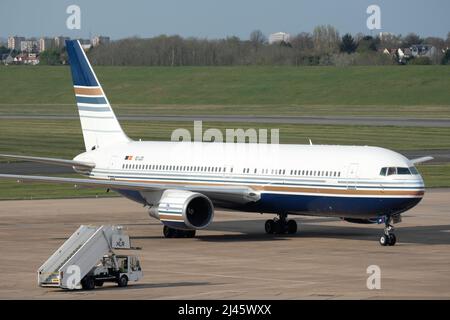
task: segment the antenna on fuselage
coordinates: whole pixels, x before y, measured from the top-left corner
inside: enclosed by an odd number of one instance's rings
[[[314,145],[313,144],[310,138],[309,141],[310,145]]]

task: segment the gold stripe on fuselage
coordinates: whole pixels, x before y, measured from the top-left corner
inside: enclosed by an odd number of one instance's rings
[[[278,186],[273,186],[269,185],[265,186],[259,185],[246,185],[244,186],[259,191],[289,192],[322,194],[347,195],[388,196],[411,196],[420,197],[424,195],[424,190],[378,190],[344,189],[336,189],[312,187]],[[219,184],[196,182],[189,182],[188,184],[184,182],[151,180],[151,182],[144,180],[127,180],[117,179],[117,181],[121,181],[147,183],[181,185],[204,186],[224,186],[231,187],[227,184]],[[242,185],[235,185],[238,187],[242,187]]]

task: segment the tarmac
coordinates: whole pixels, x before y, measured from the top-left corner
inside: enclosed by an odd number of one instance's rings
[[[159,221],[150,218],[141,206],[122,198],[10,201],[0,201],[0,299],[296,299],[450,299],[450,189],[427,190],[425,198],[419,205],[404,215],[402,223],[396,225],[397,245],[392,247],[381,247],[378,242],[383,225],[355,225],[333,218],[295,217],[299,225],[299,234],[278,236],[264,234],[264,220],[273,216],[216,210],[214,223],[206,230],[198,231],[195,239],[166,239],[162,237],[162,226]],[[114,284],[107,284],[92,291],[67,291],[56,288],[42,288],[37,285],[36,269],[82,224],[112,224],[125,226],[134,246],[143,248],[132,252],[139,256],[144,273],[144,279],[120,289]],[[377,265],[381,272],[381,289],[367,288],[367,267]]]

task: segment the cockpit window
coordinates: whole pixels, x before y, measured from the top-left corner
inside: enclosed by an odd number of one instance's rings
[[[395,175],[397,172],[397,168],[393,167],[389,167],[387,173],[388,177],[390,175]]]
[[[416,168],[414,167],[409,167],[411,168],[405,167],[383,167],[380,171],[380,176],[400,175],[414,175],[419,174]]]
[[[419,173],[418,170],[414,167],[410,167],[409,169],[411,173],[411,174],[416,175],[420,174]]]
[[[409,168],[400,167],[398,168],[397,169],[397,174],[402,175],[409,175],[411,174]]]

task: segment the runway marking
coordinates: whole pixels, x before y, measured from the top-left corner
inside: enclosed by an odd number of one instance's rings
[[[241,276],[225,275],[217,274],[203,273],[200,275],[197,273],[181,272],[171,271],[153,270],[153,272],[167,273],[172,274],[177,274],[184,275],[208,277],[227,278],[241,279],[248,280],[269,281],[284,282],[304,284],[314,285],[317,282],[299,280],[285,279],[268,278],[252,277]]]
[[[161,297],[157,298],[162,300],[167,299],[175,299],[175,300],[179,299],[183,299],[195,297],[204,296],[208,296],[212,294],[214,294],[229,293],[231,297],[235,296],[237,294],[243,294],[247,292],[248,291],[239,290],[241,291],[233,290],[212,290],[214,291],[210,291],[193,294],[189,294],[178,296],[171,296]],[[220,298],[224,300],[224,297]]]

